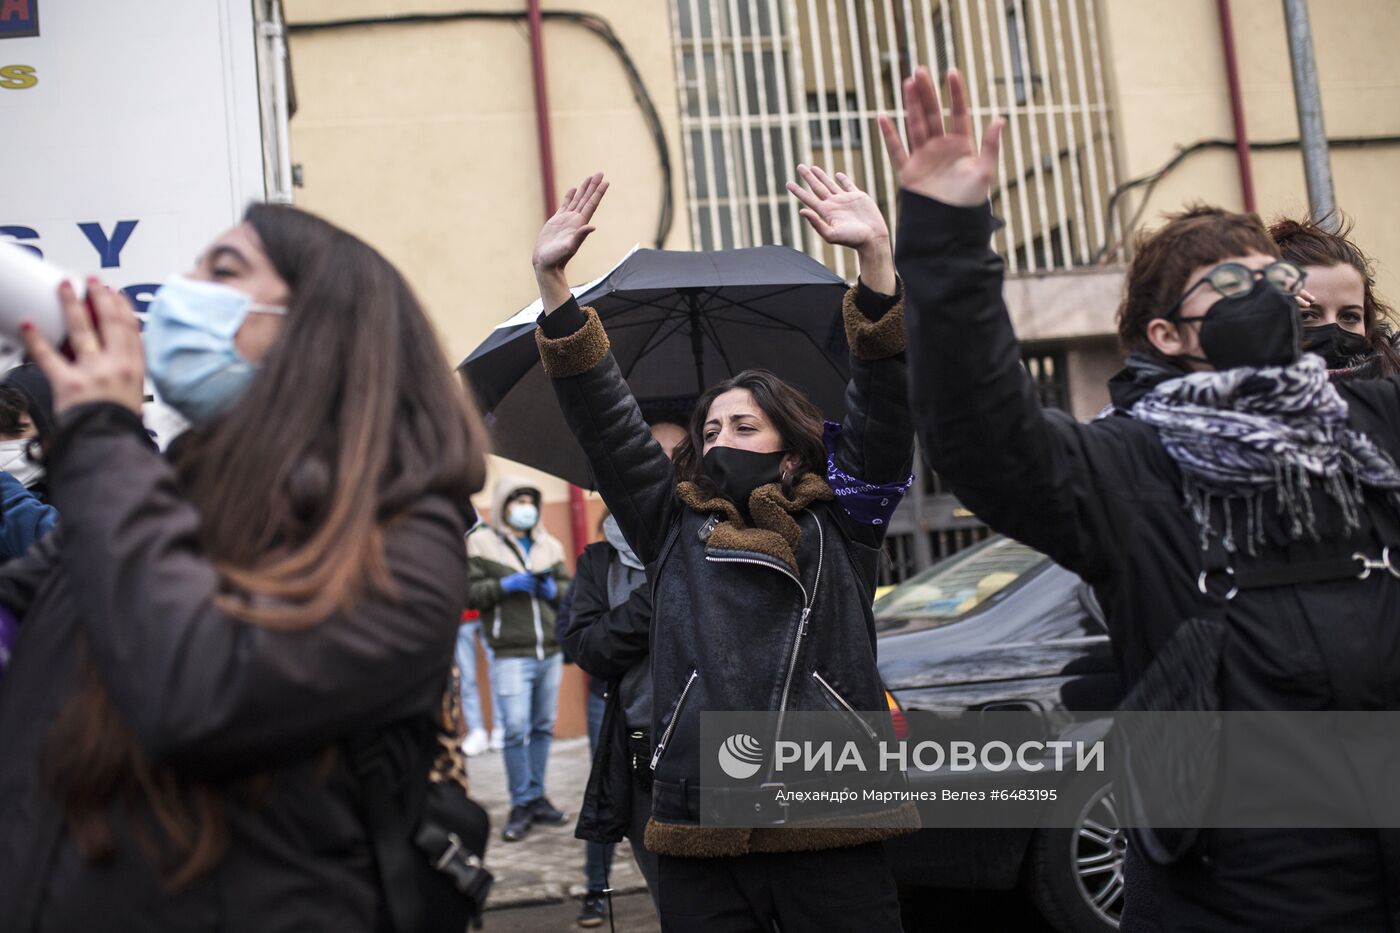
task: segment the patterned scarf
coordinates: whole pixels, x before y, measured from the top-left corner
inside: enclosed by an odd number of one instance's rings
[[[1210,498],[1243,498],[1248,505],[1246,544],[1250,551],[1263,540],[1261,505],[1264,492],[1277,493],[1280,513],[1287,513],[1291,537],[1318,537],[1310,489],[1316,481],[1342,509],[1347,532],[1358,528],[1364,487],[1386,490],[1400,503],[1400,472],[1391,458],[1368,437],[1347,427],[1348,405],[1330,381],[1322,358],[1305,353],[1298,362],[1286,367],[1237,368],[1219,372],[1192,373],[1160,382],[1130,408],[1131,416],[1155,427],[1164,446],[1185,475],[1187,502],[1202,531],[1203,548],[1210,534]],[[1234,550],[1233,530],[1227,525],[1222,537],[1226,550]]]

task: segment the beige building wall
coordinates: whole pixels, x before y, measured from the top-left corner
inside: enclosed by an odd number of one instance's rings
[[[544,216],[528,29],[524,22],[469,21],[399,24],[330,31],[292,31],[290,47],[299,110],[291,123],[293,157],[305,174],[296,202],[363,236],[403,270],[430,312],[453,363],[465,357],[498,323],[537,297],[529,260],[533,239]],[[558,194],[592,171],[604,170],[614,183],[596,220],[598,228],[570,268],[579,283],[603,273],[634,244],[652,247],[660,208],[660,167],[654,144],[618,59],[597,36],[577,25],[553,19],[543,26]],[[668,5],[660,0],[573,0],[544,6],[597,14],[609,23],[633,59],[658,109],[675,166],[674,217],[668,248],[689,248]],[[468,10],[525,9],[525,5],[473,0],[285,0],[286,18],[291,26],[322,20]],[[564,483],[524,470],[555,503],[566,497]],[[547,512],[561,538],[568,538],[567,512]]]
[[[1111,70],[1120,179],[1129,179],[1156,171],[1183,147],[1201,139],[1234,139],[1216,3],[1211,0],[1101,0],[1102,26]],[[1328,137],[1400,136],[1400,73],[1395,66],[1395,51],[1400,45],[1400,5],[1391,0],[1314,0],[1309,5]],[[1298,130],[1282,4],[1273,0],[1236,0],[1231,4],[1248,134],[1255,141],[1297,139]],[[1378,262],[1382,294],[1400,299],[1400,224],[1400,145],[1392,144],[1363,148],[1333,148],[1331,158],[1338,205],[1356,220],[1355,239]],[[1220,149],[1193,154],[1155,188],[1143,220],[1160,223],[1160,214],[1197,199],[1240,210],[1243,204],[1234,150]],[[1265,218],[1306,215],[1307,199],[1300,151],[1252,151],[1251,156],[1258,208]],[[1129,214],[1141,203],[1136,195],[1127,198]]]

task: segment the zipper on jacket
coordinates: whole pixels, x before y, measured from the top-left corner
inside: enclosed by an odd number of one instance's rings
[[[812,676],[825,691],[840,707],[844,708],[872,741],[878,738],[874,730],[863,720],[858,712],[836,691],[834,687],[821,676],[819,672],[813,671]]]
[[[804,609],[798,631],[794,641],[788,671],[781,698],[774,738],[774,748],[780,738],[787,708],[791,684],[796,671],[802,641],[807,631],[810,617],[819,587],[824,564],[824,534],[820,516],[813,513],[818,534],[819,550],[818,562],[811,595]]]
[[[650,763],[650,768],[654,771],[657,767],[667,744],[679,720],[685,702],[692,685],[698,677],[698,671],[693,669],[688,678],[676,703],[671,719],[661,737],[655,750]]]
[[[817,530],[819,546],[818,562],[813,587],[810,594],[798,576],[785,565],[756,558],[729,557],[706,555],[706,560],[714,562],[744,563],[768,567],[782,572],[797,584],[803,595],[804,606],[790,656],[779,708],[774,740],[775,744],[780,737],[793,678],[795,674],[802,641],[808,631],[810,619],[824,566],[824,532],[820,516],[812,512]]]

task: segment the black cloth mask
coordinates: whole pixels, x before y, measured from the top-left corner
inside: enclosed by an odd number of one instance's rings
[[[1304,351],[1313,353],[1323,357],[1329,369],[1345,369],[1354,358],[1365,353],[1368,348],[1367,336],[1343,329],[1339,324],[1333,323],[1325,325],[1308,327],[1303,328],[1301,344]]]
[[[735,504],[747,516],[749,499],[754,490],[764,485],[780,482],[782,463],[786,455],[785,451],[762,453],[736,448],[716,446],[703,455],[702,462],[706,474],[723,496]]]
[[[1199,336],[1204,358],[1185,356],[1181,357],[1207,363],[1218,371],[1241,367],[1285,366],[1296,362],[1300,355],[1301,319],[1300,310],[1295,299],[1264,279],[1259,279],[1249,293],[1232,297],[1222,297],[1201,316],[1176,318],[1182,322],[1201,321]]]

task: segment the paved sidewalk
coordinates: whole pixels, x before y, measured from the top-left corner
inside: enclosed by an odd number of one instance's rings
[[[546,777],[547,797],[570,817],[563,826],[534,826],[522,842],[504,842],[499,835],[510,810],[502,754],[496,750],[468,759],[468,770],[472,796],[487,809],[491,817],[492,833],[485,862],[496,878],[487,909],[558,903],[583,894],[584,842],[572,836],[588,775],[590,760],[587,738],[554,741]],[[616,895],[646,891],[644,882],[632,858],[629,845],[625,840],[616,847],[610,880]]]

